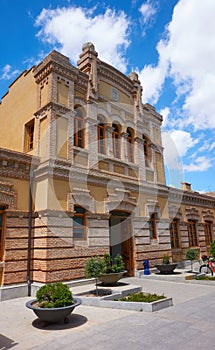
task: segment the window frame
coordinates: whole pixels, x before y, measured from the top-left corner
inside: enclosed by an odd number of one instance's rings
[[[113,144],[113,156],[116,158],[120,159],[121,157],[121,153],[120,142],[121,138],[120,131],[120,126],[118,124],[114,123],[112,124],[113,130],[112,134]]]
[[[76,240],[86,240],[86,211],[83,207],[76,205],[74,207],[73,225],[73,239]],[[81,230],[80,229],[80,227],[83,231],[83,237],[75,237],[75,229]],[[76,221],[75,222],[75,218],[82,218],[83,221],[81,227],[79,226],[81,225],[75,225]],[[83,213],[79,213],[78,214],[77,209],[82,209],[83,211]]]
[[[205,221],[204,225],[205,241],[206,245],[209,246],[213,241],[213,237],[212,233],[213,231],[212,227],[213,223],[212,221]],[[209,228],[209,232],[208,230]]]
[[[28,152],[33,150],[34,148],[34,142],[35,124],[35,120],[33,119],[26,124],[25,125],[25,151]]]
[[[197,247],[198,245],[198,240],[197,227],[197,223],[196,221],[191,219],[190,221],[189,219],[187,224],[188,230],[188,235],[189,247]]]
[[[100,120],[97,127],[98,143],[98,153],[102,154],[106,154],[106,145],[105,138],[106,140],[105,135],[105,124],[101,121]]]
[[[75,148],[76,147],[83,148],[85,147],[84,136],[85,138],[84,127],[84,114],[82,109],[80,106],[76,106],[74,109],[75,110],[74,123],[74,140],[73,140]]]
[[[150,163],[149,152],[149,138],[146,136],[144,135],[142,136],[143,140],[143,148],[145,159],[145,166],[148,167],[149,167]]]
[[[150,239],[155,239],[157,238],[157,234],[156,219],[156,213],[152,213],[150,216],[149,221],[149,231]]]
[[[128,161],[130,162],[134,162],[134,150],[133,146],[134,142],[134,133],[132,128],[127,128],[127,135],[128,133],[127,140],[127,145]]]
[[[171,243],[171,247],[172,249],[176,249],[181,247],[180,237],[179,224],[179,219],[173,219],[170,224],[170,229]]]

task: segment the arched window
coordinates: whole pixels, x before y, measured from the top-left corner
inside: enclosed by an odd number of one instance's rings
[[[75,107],[75,111],[74,126],[74,146],[84,148],[84,117],[82,109],[79,107]]]
[[[134,160],[133,144],[133,130],[131,128],[127,128],[127,135],[128,133],[127,140],[127,147],[128,157],[128,161],[133,162]]]
[[[120,130],[118,125],[114,123],[113,124],[112,126],[113,128],[112,136],[113,140],[113,153],[115,158],[120,158]]]
[[[150,166],[150,159],[149,144],[149,140],[147,136],[143,135],[143,139],[144,143],[143,145],[145,160],[145,166],[148,167]]]
[[[106,153],[105,138],[105,126],[104,124],[100,119],[99,122],[97,129],[98,133],[98,152],[102,154],[105,154]]]

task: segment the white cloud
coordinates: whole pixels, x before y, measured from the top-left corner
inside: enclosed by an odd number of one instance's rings
[[[157,4],[152,2],[153,1],[148,0],[142,4],[139,10],[142,15],[142,20],[144,24],[146,24],[151,23],[154,19],[155,16],[157,12]]]
[[[124,12],[117,12],[107,9],[104,14],[94,15],[94,9],[89,10],[79,7],[70,7],[68,8],[58,8],[54,10],[43,9],[36,21],[36,25],[42,27],[38,34],[39,37],[45,42],[56,45],[57,49],[69,57],[76,64],[80,54],[82,45],[86,42],[93,42],[97,51],[99,52],[99,57],[103,60],[113,65],[123,72],[126,72],[126,61],[124,55],[124,50],[129,46],[128,33],[129,21]]]
[[[189,164],[190,165],[184,165],[184,170],[188,172],[203,172],[208,170],[212,165],[209,159],[204,156],[200,156],[202,157],[197,157],[194,162]]]
[[[215,39],[214,41],[215,25],[214,17],[215,9],[215,0],[179,0],[175,7],[171,21],[166,29],[166,38],[160,41],[157,46],[157,50],[159,55],[159,60],[157,66],[145,66],[140,74],[140,78],[145,89],[143,97],[152,103],[156,103],[161,93],[166,77],[172,77],[175,84],[177,97],[184,96],[185,100],[183,107],[184,119],[183,123],[185,126],[191,124],[196,129],[215,128],[215,101],[214,97],[215,85],[215,71],[214,67],[215,57]]]
[[[165,128],[165,127],[168,123],[168,117],[170,114],[170,108],[168,107],[166,107],[162,109],[159,111],[159,114],[161,114],[163,118],[162,127]]]
[[[182,130],[172,130],[174,131],[170,131],[169,134],[175,144],[176,147],[180,156],[182,157],[186,155],[189,149],[193,147],[198,143],[198,139],[193,139],[190,133]]]
[[[19,74],[19,71],[17,70],[12,70],[12,67],[8,64],[4,66],[1,72],[0,76],[0,80],[9,80],[13,78]]]

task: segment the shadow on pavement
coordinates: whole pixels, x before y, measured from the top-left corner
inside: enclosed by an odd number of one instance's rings
[[[0,335],[0,349],[2,350],[6,350],[10,349],[15,346],[19,344],[18,343],[11,339],[1,334]]]
[[[63,319],[61,322],[55,323],[49,323],[39,320],[38,318],[33,321],[32,323],[33,327],[40,329],[54,330],[62,330],[75,328],[80,326],[86,323],[87,322],[87,318],[84,316],[78,314],[74,314],[73,312],[73,314],[67,317],[67,323],[64,323]]]

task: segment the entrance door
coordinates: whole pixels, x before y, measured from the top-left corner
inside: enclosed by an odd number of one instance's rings
[[[110,225],[110,253],[113,259],[117,254],[122,255],[125,265],[125,269],[129,272],[127,272],[127,276],[134,276],[133,248],[133,240],[132,236],[131,221],[129,214],[124,212],[112,212],[109,225]]]

